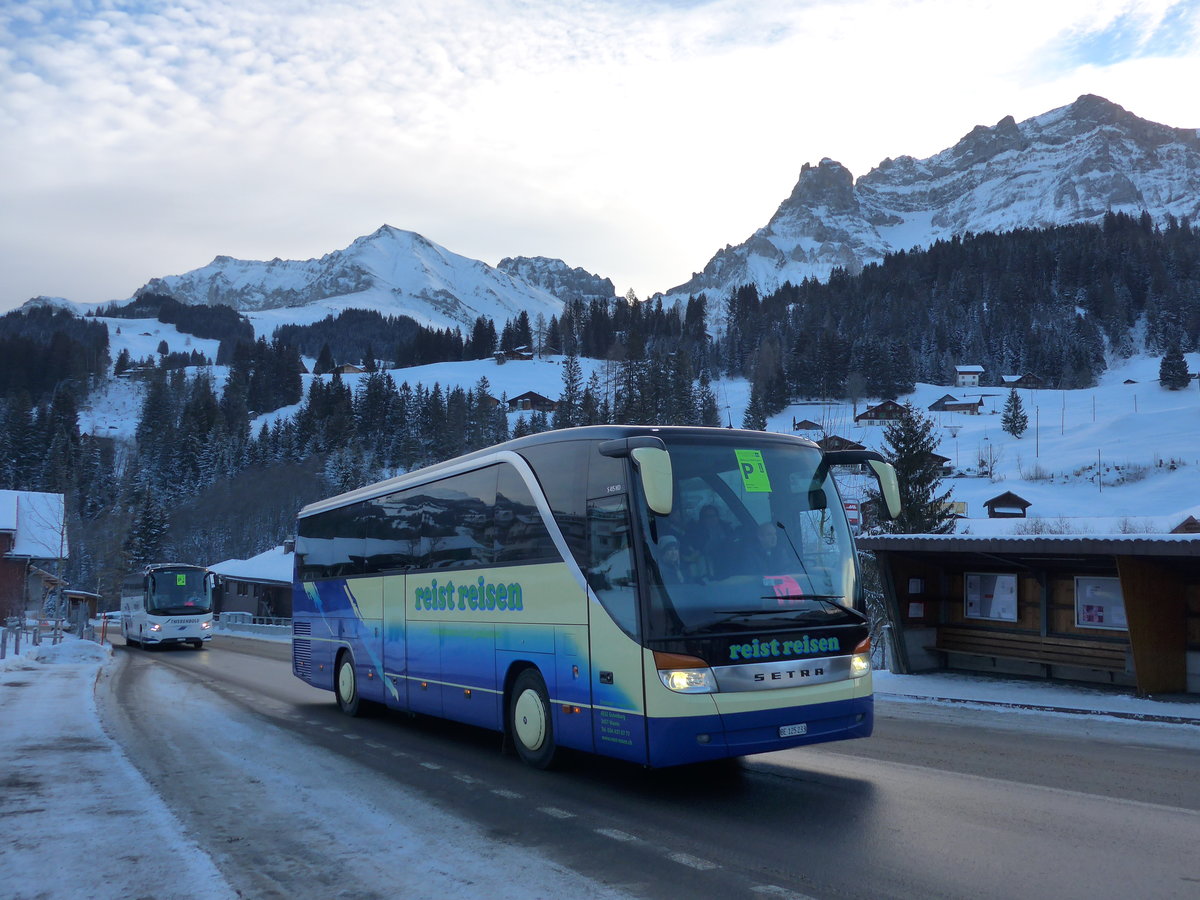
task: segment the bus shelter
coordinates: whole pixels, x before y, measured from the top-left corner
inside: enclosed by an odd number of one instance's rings
[[[1094,681],[1134,687],[1140,695],[1200,692],[1200,534],[1094,536],[1062,535],[973,536],[969,535],[885,535],[860,538],[857,544],[877,557],[893,637],[890,660],[891,670],[904,674],[950,669],[1039,676],[1057,680]]]

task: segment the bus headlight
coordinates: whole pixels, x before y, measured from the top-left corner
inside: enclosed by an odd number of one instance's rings
[[[205,630],[211,629],[213,623],[207,619],[206,621],[202,621],[200,627]]]
[[[663,653],[655,651],[654,655],[659,677],[665,687],[673,691],[685,693],[711,693],[716,692],[715,676],[705,660],[698,658],[679,654]]]
[[[156,632],[161,631],[162,627],[160,623],[154,623],[149,626],[148,630],[152,632]]]
[[[869,655],[865,654],[858,654],[851,657],[850,664],[850,674],[852,678],[859,678],[865,676],[871,671],[871,667]]]
[[[854,650],[854,654],[851,658],[850,663],[850,676],[853,678],[859,678],[868,674],[871,670],[870,656],[871,648],[870,638],[868,637],[859,643]]]

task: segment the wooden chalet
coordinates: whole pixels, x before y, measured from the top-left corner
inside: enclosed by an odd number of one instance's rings
[[[899,420],[903,414],[903,406],[894,400],[886,400],[873,407],[870,407],[853,419],[857,425],[880,425]]]
[[[1007,491],[984,502],[989,518],[1025,518],[1027,514],[1027,509],[1031,506],[1031,502],[1010,491]]]
[[[929,411],[940,412],[946,411],[947,404],[958,404],[962,402],[952,395],[946,394],[937,400],[928,407]]]
[[[1004,387],[1023,389],[1039,389],[1043,387],[1043,380],[1038,376],[1032,373],[1026,373],[1018,375],[1001,375],[1001,381]]]
[[[827,435],[816,442],[824,451],[861,450],[866,449],[865,445],[853,441],[838,435]]]
[[[796,420],[793,416],[792,425],[793,431],[824,431],[821,425],[808,419]]]
[[[530,411],[552,413],[556,410],[558,402],[533,391],[528,391],[508,400],[509,411]]]

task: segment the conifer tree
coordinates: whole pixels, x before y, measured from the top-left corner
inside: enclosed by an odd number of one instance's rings
[[[1002,429],[1018,439],[1028,429],[1028,417],[1024,410],[1022,402],[1015,388],[1012,388],[1006,401],[1001,420]]]
[[[582,416],[583,384],[582,369],[577,356],[573,353],[567,355],[563,365],[562,376],[562,388],[554,418],[555,429],[573,427],[583,423]]]
[[[328,343],[322,345],[313,368],[313,373],[317,375],[323,375],[332,372],[336,365]]]
[[[767,426],[765,404],[761,390],[757,383],[752,385],[750,399],[742,421],[742,428],[765,431]]]
[[[884,434],[883,454],[892,460],[898,478],[902,512],[897,520],[882,523],[886,530],[898,533],[950,533],[954,528],[954,519],[950,507],[951,490],[941,491],[940,463],[934,455],[939,443],[934,433],[935,422],[907,401],[900,418],[888,424]]]
[[[1174,344],[1161,360],[1159,371],[1159,380],[1161,385],[1169,390],[1179,390],[1188,386],[1190,377],[1186,361],[1178,344]]]

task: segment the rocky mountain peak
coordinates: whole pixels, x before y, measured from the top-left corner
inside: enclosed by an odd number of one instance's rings
[[[740,244],[719,250],[700,274],[665,293],[669,300],[705,292],[713,305],[721,302],[737,287],[753,282],[761,292],[771,292],[786,280],[795,283],[811,277],[826,280],[835,267],[854,272],[888,254],[964,234],[1100,221],[1109,210],[1139,216],[1144,210],[1160,223],[1170,216],[1200,220],[1200,131],[1175,128],[1144,120],[1102,97],[1085,94],[1070,104],[1021,122],[1007,115],[992,126],[978,125],[951,147],[924,160],[906,156],[886,159],[857,181],[843,165],[827,158],[815,166],[804,164],[794,189],[767,224]]]

